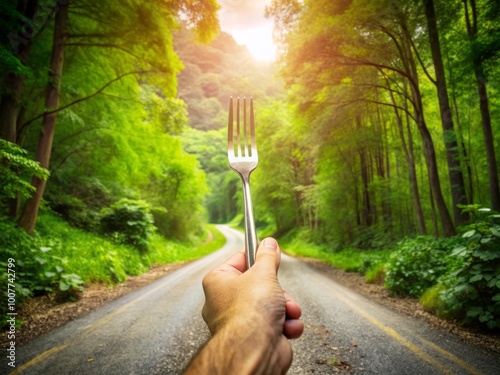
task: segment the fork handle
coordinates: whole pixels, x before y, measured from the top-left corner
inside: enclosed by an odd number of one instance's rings
[[[249,176],[241,176],[243,184],[244,205],[245,223],[245,249],[246,255],[247,269],[249,269],[255,262],[256,253],[258,244],[258,240],[257,238],[254,218],[253,213],[253,209],[250,191]]]

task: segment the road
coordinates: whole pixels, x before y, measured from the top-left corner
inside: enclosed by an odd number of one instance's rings
[[[210,335],[200,316],[203,299],[201,280],[208,271],[244,245],[241,233],[224,226],[219,226],[228,239],[222,249],[200,260],[193,262],[150,285],[112,302],[88,315],[64,325],[18,349],[16,353],[16,369],[10,374],[101,374],[179,374],[191,357]],[[302,305],[305,328],[304,336],[293,342],[295,359],[288,374],[332,374],[336,373],[357,374],[500,374],[500,359],[475,346],[469,344],[446,332],[431,328],[422,321],[398,314],[355,293],[336,283],[325,275],[318,273],[299,260],[283,255],[279,276],[282,284]],[[2,360],[2,374],[8,373],[7,360]]]

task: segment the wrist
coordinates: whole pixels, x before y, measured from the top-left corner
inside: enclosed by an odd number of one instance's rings
[[[273,327],[266,322],[260,322],[253,319],[252,324],[247,322],[231,322],[226,326],[214,337],[219,343],[220,347],[225,347],[225,351],[224,355],[225,359],[230,359],[231,367],[227,370],[234,369],[239,374],[251,374],[280,373],[280,371],[273,371],[279,367],[279,355],[276,349],[282,336],[281,334],[277,335]]]
[[[273,327],[266,323],[247,324],[235,321],[231,321],[219,330],[206,345],[190,366],[186,374],[239,374],[244,375],[257,374],[284,374],[288,368],[290,361],[282,358],[283,352],[286,356],[291,354],[288,341],[281,333],[277,334]]]

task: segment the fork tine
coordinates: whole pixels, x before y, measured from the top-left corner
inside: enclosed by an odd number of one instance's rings
[[[256,145],[255,124],[254,119],[253,101],[253,98],[250,98],[250,131],[251,143],[250,154],[251,156],[255,156],[254,154],[257,152]]]
[[[241,140],[240,121],[240,99],[238,96],[237,100],[236,109],[236,156],[242,156],[241,149]]]
[[[242,156],[249,156],[247,145],[248,144],[249,145],[248,139],[247,124],[247,112],[246,97],[244,97],[243,100],[243,128],[242,149]]]
[[[228,154],[234,156],[234,149],[233,122],[233,99],[231,96],[229,105],[228,126]]]

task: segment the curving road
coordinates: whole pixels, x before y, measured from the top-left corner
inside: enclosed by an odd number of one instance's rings
[[[200,316],[203,299],[201,280],[208,271],[244,245],[242,234],[225,226],[218,227],[227,237],[227,244],[215,253],[191,263],[149,286],[116,300],[86,316],[64,325],[17,350],[17,368],[10,374],[100,374],[179,374],[191,357],[210,335]],[[293,342],[295,358],[289,374],[331,374],[335,373],[356,374],[500,374],[500,359],[445,332],[431,328],[423,322],[399,314],[373,302],[345,288],[296,259],[283,255],[280,276],[281,283],[301,304],[306,328],[302,338]],[[2,374],[8,373],[7,360],[1,362]]]

